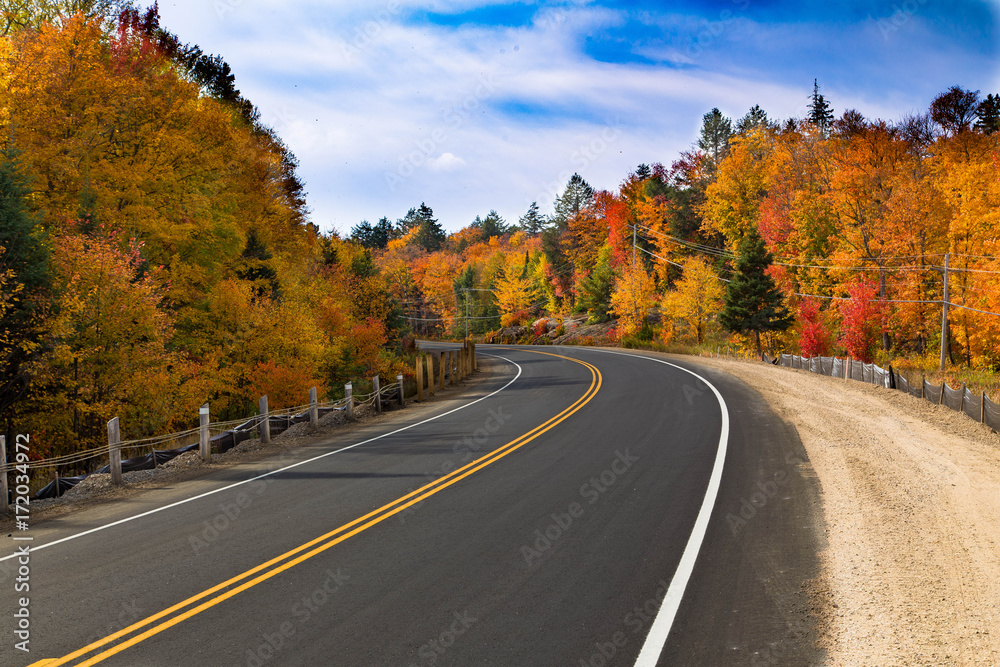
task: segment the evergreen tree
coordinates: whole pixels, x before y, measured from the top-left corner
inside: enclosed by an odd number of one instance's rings
[[[978,106],[976,112],[977,121],[974,127],[979,131],[988,135],[1000,130],[1000,95],[989,94]]]
[[[240,260],[236,273],[239,278],[254,283],[254,289],[258,298],[265,296],[272,298],[278,298],[280,287],[277,272],[270,262],[273,256],[255,230],[251,229],[248,233],[245,247]]]
[[[374,247],[373,243],[374,227],[366,220],[363,221],[351,229],[350,239],[357,243],[363,247],[368,248]]]
[[[772,263],[773,257],[766,249],[763,240],[755,229],[745,235],[741,243],[734,277],[727,286],[723,310],[718,320],[722,326],[733,333],[754,333],[757,355],[761,354],[760,333],[766,331],[779,331],[787,329],[793,323],[794,317],[783,304],[783,296],[766,270]]]
[[[428,252],[433,252],[441,249],[447,237],[445,232],[438,222],[433,216],[433,212],[431,208],[422,202],[420,206],[416,211],[415,219],[418,230],[414,238],[415,244],[423,248]]]
[[[570,218],[591,203],[594,193],[593,189],[579,174],[574,173],[568,182],[563,194],[556,197],[554,204],[555,211],[552,221],[560,231],[566,228],[567,222]]]
[[[581,307],[586,309],[589,316],[588,324],[604,323],[610,319],[609,311],[611,297],[615,281],[615,276],[610,264],[611,248],[610,244],[605,244],[599,252],[597,264],[593,269],[580,283],[580,291],[579,302]]]
[[[729,139],[732,135],[732,124],[730,119],[724,116],[718,108],[714,108],[709,112],[704,114],[702,126],[697,146],[709,157],[712,171],[723,160],[728,152]]]
[[[814,88],[809,107],[809,113],[808,120],[819,130],[820,134],[824,137],[828,136],[830,130],[834,119],[834,112],[831,106],[819,92],[818,81],[814,78]]]
[[[24,369],[35,353],[42,337],[39,308],[51,285],[49,251],[38,219],[29,213],[27,202],[29,187],[21,172],[18,152],[9,145],[0,151],[0,256],[0,273],[12,275],[2,287],[3,293],[0,298],[8,302],[8,307],[0,312],[0,416],[8,416],[11,406],[23,397],[29,386],[30,377]]]
[[[518,222],[519,226],[526,234],[534,236],[539,234],[545,229],[547,222],[544,216],[539,213],[537,202],[532,202],[525,214],[519,218]]]
[[[480,224],[483,236],[483,240],[488,241],[490,238],[502,236],[511,230],[504,220],[495,210],[491,210],[485,219],[481,220]]]
[[[754,105],[742,119],[737,123],[736,129],[736,133],[745,135],[756,129],[766,129],[771,127],[772,125],[766,113],[758,105]]]
[[[643,163],[638,166],[635,173],[637,177],[641,180],[645,180],[651,177],[653,173],[649,165]]]

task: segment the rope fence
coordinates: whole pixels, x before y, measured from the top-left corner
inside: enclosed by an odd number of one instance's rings
[[[310,402],[291,407],[269,410],[266,396],[260,398],[258,414],[242,419],[214,422],[208,421],[209,405],[203,405],[199,412],[202,422],[199,427],[158,436],[119,441],[117,417],[109,423],[109,444],[59,456],[22,462],[7,462],[6,451],[0,452],[0,498],[8,494],[7,475],[13,471],[23,475],[32,470],[54,469],[54,478],[31,497],[36,500],[59,497],[92,474],[111,473],[113,483],[120,483],[121,473],[154,469],[187,452],[200,452],[203,461],[210,462],[212,452],[225,453],[245,441],[259,437],[263,443],[269,443],[271,436],[283,433],[298,423],[312,422],[315,427],[321,418],[335,411],[342,411],[350,421],[357,406],[372,406],[379,412],[389,403],[404,406],[406,395],[415,393],[418,401],[423,399],[424,385],[424,368],[428,367],[427,390],[431,395],[436,384],[443,390],[446,376],[451,384],[476,368],[474,343],[467,340],[460,351],[440,351],[436,364],[430,356],[416,358],[416,378],[407,378],[402,374],[397,375],[395,382],[381,386],[378,376],[364,380],[371,385],[372,391],[360,394],[353,393],[353,382],[345,384],[345,398],[321,402],[317,400],[315,386],[310,391]],[[90,463],[91,471],[69,477],[59,477],[59,468]],[[131,458],[120,460],[122,451],[134,454]],[[0,501],[0,514],[6,506]]]

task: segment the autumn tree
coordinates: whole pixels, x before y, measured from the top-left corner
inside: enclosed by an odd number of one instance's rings
[[[850,356],[866,363],[873,362],[878,349],[881,335],[885,328],[886,305],[884,299],[880,299],[878,285],[874,280],[861,279],[851,284],[848,288],[849,298],[840,303],[840,310],[842,317],[842,330],[843,342]]]
[[[618,320],[617,332],[620,339],[640,335],[648,328],[647,321],[648,310],[655,304],[654,296],[655,284],[651,275],[647,273],[641,263],[625,267],[616,281],[610,300],[610,311]]]
[[[683,261],[682,278],[676,282],[675,289],[665,293],[662,303],[662,313],[677,325],[690,331],[699,345],[704,342],[706,334],[717,320],[721,309],[724,292],[723,284],[709,263],[700,255],[692,255]]]
[[[976,112],[979,105],[979,91],[968,91],[958,86],[953,86],[945,92],[937,96],[931,104],[930,109],[931,118],[949,134],[953,135],[961,132],[970,130],[972,124],[976,117]]]
[[[747,233],[740,245],[735,273],[727,286],[723,309],[719,317],[720,325],[734,333],[753,333],[758,357],[761,353],[760,333],[770,331],[783,331],[793,324],[794,319],[783,303],[783,297],[767,270],[774,258],[766,249],[763,240],[755,230]]]

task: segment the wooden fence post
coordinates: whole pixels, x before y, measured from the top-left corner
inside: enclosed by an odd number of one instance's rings
[[[0,473],[0,515],[7,515],[9,512],[9,500],[8,477],[6,467],[7,463],[6,450],[6,439],[5,435],[0,435],[0,470],[3,470]],[[16,461],[16,455],[14,460]]]
[[[433,397],[435,393],[435,385],[434,360],[433,355],[429,354],[424,358],[427,366],[428,388],[428,393],[430,397]]]
[[[318,392],[315,386],[309,389],[310,415],[310,424],[314,429],[318,428]]]
[[[404,382],[404,377],[402,374],[398,374],[397,377],[398,390],[399,402],[400,407],[405,407]]]
[[[123,481],[121,462],[120,435],[119,418],[115,417],[107,424],[109,448],[110,470],[112,484],[117,485],[121,485]]]
[[[980,420],[983,425],[985,422],[985,407],[986,395],[985,391],[982,391],[981,398],[981,411]]]
[[[353,388],[352,383],[348,382],[345,386],[346,415],[348,421],[352,421],[354,417],[353,410]]]
[[[207,403],[199,408],[199,431],[200,453],[203,461],[207,463],[211,461],[211,452],[209,428],[210,418],[210,413],[209,404]],[[155,451],[154,453],[154,465],[155,463]]]
[[[450,350],[446,352],[448,361],[448,381],[449,385],[455,385],[455,373],[454,352]]]
[[[439,390],[443,392],[445,385],[445,371],[446,359],[445,352],[443,351],[438,354]]]
[[[375,397],[375,402],[374,402],[377,414],[382,412],[382,405],[380,387],[380,377],[377,375],[372,378]]]
[[[963,382],[961,388],[959,412],[964,412],[965,392],[966,388],[966,384],[967,383]]]
[[[474,371],[478,371],[478,360],[476,352],[476,345],[475,341],[471,341],[472,359],[472,365]]]
[[[925,376],[923,373],[921,376],[920,395],[921,400],[926,398],[925,393]]]
[[[944,380],[943,379],[940,392],[939,399],[939,405],[943,405],[945,394],[946,381]]]
[[[850,356],[848,356],[846,361],[845,380],[849,380],[851,376],[852,366],[852,360]]]
[[[415,372],[417,389],[416,402],[423,402],[423,384],[424,366],[423,359],[418,355],[415,362]]]
[[[260,434],[260,439],[262,444],[266,444],[270,443],[270,429],[269,416],[268,399],[267,394],[259,398],[259,409],[261,420],[259,428]]]

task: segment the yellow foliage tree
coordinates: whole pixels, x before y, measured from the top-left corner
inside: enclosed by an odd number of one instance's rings
[[[522,315],[531,305],[534,294],[527,253],[512,252],[505,256],[502,270],[496,279],[495,295],[501,314],[501,325],[506,326],[521,323]]]
[[[673,320],[675,326],[690,331],[699,345],[703,342],[706,334],[721,309],[724,292],[723,284],[707,261],[700,256],[694,255],[683,260],[683,277],[676,283],[676,288],[664,295],[662,306],[664,316]]]
[[[624,268],[616,283],[610,299],[611,306],[609,310],[618,320],[617,332],[620,338],[635,335],[641,331],[645,324],[648,310],[655,304],[654,293],[655,286],[653,277],[646,272],[640,263],[631,264]]]

